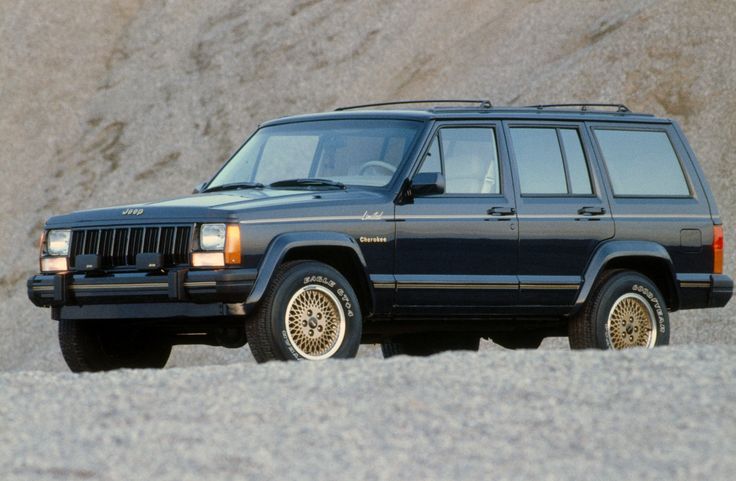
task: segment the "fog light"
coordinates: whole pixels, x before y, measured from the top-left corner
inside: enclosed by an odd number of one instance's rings
[[[58,272],[63,272],[68,271],[68,263],[66,257],[47,257],[41,259],[41,271],[45,273]]]
[[[221,252],[196,252],[192,254],[192,267],[224,267],[225,261],[224,254]]]

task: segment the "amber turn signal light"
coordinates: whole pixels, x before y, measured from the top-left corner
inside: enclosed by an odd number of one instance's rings
[[[225,264],[232,265],[241,263],[241,249],[240,226],[237,224],[228,224],[226,233],[225,254]]]
[[[712,246],[713,252],[713,273],[718,274],[723,274],[723,261],[724,239],[723,229],[721,225],[715,225],[713,232],[713,242]]]

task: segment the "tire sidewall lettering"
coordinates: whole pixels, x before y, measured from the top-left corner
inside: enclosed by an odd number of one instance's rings
[[[637,283],[635,283],[630,290],[641,295],[650,303],[657,317],[657,328],[659,333],[662,334],[666,331],[666,325],[662,308],[659,300],[653,291],[647,287]]]

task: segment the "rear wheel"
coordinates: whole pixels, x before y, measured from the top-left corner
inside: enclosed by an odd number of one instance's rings
[[[311,261],[298,261],[284,264],[276,272],[257,312],[246,321],[246,335],[254,357],[259,363],[274,360],[320,360],[330,358],[351,358],[357,355],[362,333],[362,317],[357,295],[348,281],[337,270],[323,263]]]
[[[476,335],[470,335],[462,333],[422,333],[420,334],[403,335],[394,337],[381,343],[381,348],[384,358],[389,358],[397,355],[420,356],[428,356],[447,351],[454,351],[458,350],[471,351],[478,351],[480,338]]]
[[[569,324],[569,341],[572,349],[596,348],[601,349],[651,348],[668,344],[670,332],[669,319],[665,298],[654,283],[647,277],[633,271],[611,271],[604,274],[598,282],[584,308]]]
[[[90,372],[111,370],[123,368],[162,368],[166,365],[172,348],[171,344],[158,334],[144,331],[127,329],[123,326],[111,326],[100,320],[60,320],[58,334],[62,354],[69,368],[74,372]]]

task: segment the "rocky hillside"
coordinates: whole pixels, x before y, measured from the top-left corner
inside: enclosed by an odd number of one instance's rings
[[[730,242],[727,269],[733,273],[736,217],[731,156],[736,149],[736,6],[733,2],[680,0],[623,0],[607,2],[552,0],[424,2],[311,0],[270,2],[224,0],[216,2],[141,0],[43,2],[0,2],[0,166],[2,170],[0,256],[0,369],[63,369],[48,312],[32,307],[25,297],[25,277],[35,270],[38,232],[47,216],[75,209],[153,199],[185,193],[211,173],[259,122],[280,115],[331,109],[342,104],[396,98],[443,97],[488,97],[498,104],[520,105],[550,101],[623,101],[634,109],[677,118],[682,124],[702,162],[720,202]],[[736,342],[736,335],[728,323],[735,309],[675,316],[674,342]],[[173,363],[215,362],[248,356],[247,349],[236,353],[211,349],[179,350]]]

